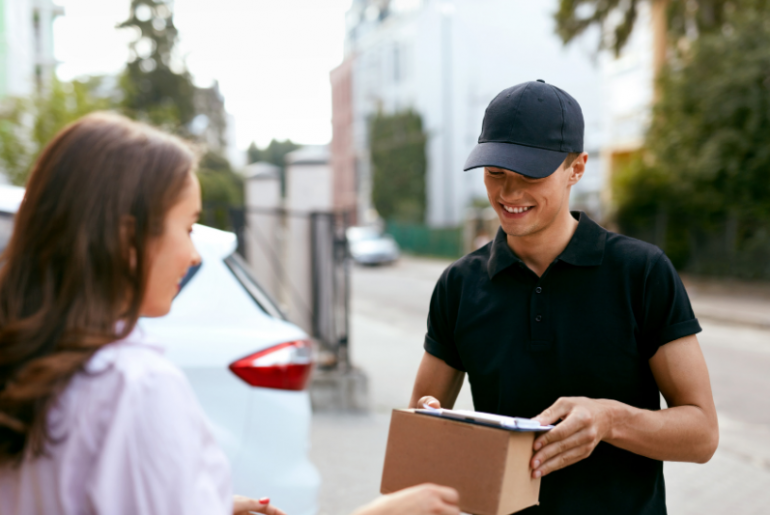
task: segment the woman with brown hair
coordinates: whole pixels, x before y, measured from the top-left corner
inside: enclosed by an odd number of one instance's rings
[[[203,414],[182,372],[163,357],[161,344],[149,340],[136,325],[139,317],[165,316],[188,268],[200,260],[189,236],[200,212],[200,188],[194,173],[196,163],[192,152],[181,140],[116,115],[94,114],[82,119],[61,131],[40,155],[30,178],[11,241],[0,261],[0,514],[220,514],[256,512],[279,515],[283,513],[266,503],[231,495],[228,462],[214,441]],[[457,514],[457,492],[441,487],[426,485],[381,498],[360,510],[359,514]]]

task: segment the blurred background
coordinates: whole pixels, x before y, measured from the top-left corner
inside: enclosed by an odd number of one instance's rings
[[[0,180],[22,187],[38,152],[60,128],[90,111],[111,110],[159,126],[190,141],[202,155],[199,173],[204,199],[203,224],[236,233],[239,250],[259,284],[289,318],[318,343],[317,370],[310,387],[313,409],[310,456],[322,475],[318,513],[345,513],[377,494],[390,409],[406,406],[420,356],[429,299],[435,281],[450,261],[492,240],[499,224],[486,198],[480,170],[462,173],[462,164],[477,141],[486,104],[503,88],[538,78],[569,91],[581,104],[586,122],[587,173],[572,193],[572,205],[609,228],[659,245],[680,271],[705,331],[700,337],[712,375],[722,434],[718,455],[707,465],[666,464],[670,513],[766,513],[770,501],[770,305],[770,2],[755,0],[333,0],[0,0]],[[459,406],[472,407],[466,385]]]

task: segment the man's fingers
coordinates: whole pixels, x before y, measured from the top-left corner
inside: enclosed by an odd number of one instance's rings
[[[422,409],[425,404],[435,409],[439,409],[441,406],[440,402],[435,398],[431,396],[425,396],[419,399],[418,408]]]
[[[559,398],[555,403],[534,418],[534,420],[539,421],[541,425],[549,425],[555,423],[566,416],[572,408],[572,404],[567,398]]]
[[[537,469],[543,464],[547,462],[554,457],[558,455],[566,452],[573,448],[594,444],[594,439],[590,429],[584,429],[570,435],[562,440],[556,441],[545,446],[538,452],[533,457],[531,461],[531,466],[533,470]]]
[[[533,447],[535,451],[537,451],[546,446],[566,439],[584,428],[583,422],[580,420],[567,417],[564,421],[553,429],[544,433],[535,440]]]
[[[587,444],[572,448],[563,453],[557,455],[547,461],[536,470],[534,470],[532,474],[534,478],[542,477],[552,472],[568,466],[588,457],[591,453],[593,449],[593,446]]]

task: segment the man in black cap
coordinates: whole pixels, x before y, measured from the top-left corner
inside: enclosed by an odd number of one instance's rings
[[[583,151],[584,122],[578,101],[559,88],[535,80],[502,91],[487,107],[479,143],[467,160],[465,169],[483,168],[488,197],[502,224],[494,241],[452,264],[439,278],[431,302],[423,355],[410,405],[453,406],[467,372],[476,410],[512,416],[535,417],[543,424],[559,423],[535,440],[531,464],[533,477],[542,477],[540,505],[524,511],[535,514],[666,514],[663,460],[705,462],[714,454],[718,440],[718,425],[707,368],[695,335],[701,330],[683,286],[669,259],[657,247],[605,230],[581,212],[569,212],[569,191],[583,176],[588,156]],[[660,409],[661,392],[668,407]]]

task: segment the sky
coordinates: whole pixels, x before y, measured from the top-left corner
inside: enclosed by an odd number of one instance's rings
[[[324,144],[331,140],[331,95],[329,72],[343,59],[344,15],[352,0],[174,0],[175,22],[180,33],[179,51],[198,86],[209,86],[217,79],[228,110],[235,118],[236,146],[244,150],[252,140],[264,148],[272,138],[288,139],[305,144]],[[122,70],[128,57],[128,44],[132,37],[131,32],[116,30],[115,26],[128,17],[130,0],[55,0],[66,12],[54,22],[54,40],[55,56],[60,62],[58,74],[63,81],[87,75],[117,74]]]

